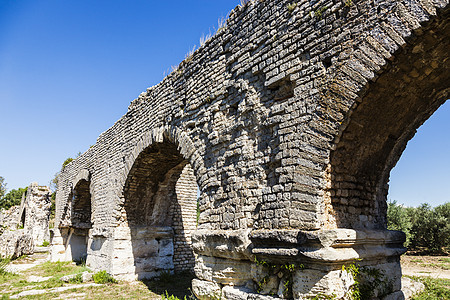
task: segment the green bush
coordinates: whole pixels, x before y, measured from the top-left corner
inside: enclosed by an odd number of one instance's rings
[[[388,225],[387,228],[391,230],[399,230],[405,232],[406,236],[406,241],[405,245],[410,250],[439,254],[447,253],[450,249],[450,203],[446,203],[437,207],[433,208],[428,204],[423,204],[416,208],[402,206],[393,201],[388,203],[387,220]]]
[[[22,196],[25,192],[26,194],[27,188],[19,188],[18,190],[14,189],[10,191],[0,199],[0,208],[8,209],[13,206],[18,205],[20,205],[22,197]]]
[[[95,283],[99,284],[112,283],[117,283],[117,280],[115,279],[109,274],[105,271],[104,270],[98,272],[93,275],[93,279]]]

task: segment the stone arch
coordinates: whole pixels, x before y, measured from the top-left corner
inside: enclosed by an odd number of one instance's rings
[[[92,227],[92,214],[91,187],[90,174],[88,170],[84,169],[78,173],[73,182],[73,187],[68,197],[66,212],[69,226],[61,229],[61,234],[66,253],[66,258],[75,261],[85,261],[87,257],[89,237],[89,232]]]
[[[450,86],[449,57],[448,53],[450,33],[450,29],[445,16],[431,21],[418,31],[413,39],[396,51],[382,73],[378,75],[373,74],[372,82],[367,83],[359,92],[359,103],[354,105],[344,120],[330,156],[330,163],[328,167],[329,185],[328,193],[330,204],[328,212],[329,222],[338,227],[380,229],[386,228],[386,204],[390,171],[399,159],[408,142],[414,135],[416,131],[449,97]]]
[[[193,270],[195,260],[191,244],[191,235],[197,225],[197,180],[192,167],[185,155],[192,156],[193,152],[186,149],[187,141],[176,143],[180,136],[175,135],[176,131],[165,128],[153,131],[139,142],[131,156],[135,158],[123,187],[123,201],[116,231],[115,251],[128,257],[128,266],[115,268],[113,263],[113,273],[123,278],[149,278],[157,276],[162,271],[171,271]]]

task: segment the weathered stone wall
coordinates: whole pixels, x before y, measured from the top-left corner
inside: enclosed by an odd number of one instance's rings
[[[173,201],[170,210],[169,219],[172,219],[172,226],[174,230],[174,254],[173,259],[175,271],[188,270],[193,270],[195,261],[192,245],[191,236],[197,225],[197,193],[198,189],[193,171],[188,163],[183,169],[177,182],[175,187],[176,201]]]
[[[7,256],[18,257],[25,254],[32,254],[36,246],[42,245],[44,241],[50,241],[49,223],[51,203],[50,197],[52,192],[47,186],[40,186],[36,183],[31,183],[23,197],[20,206],[12,206],[9,210],[1,212],[0,219],[1,230],[0,231],[0,256]]]
[[[23,220],[22,224],[26,232],[30,233],[36,246],[42,245],[44,241],[50,242],[49,222],[50,220],[51,199],[50,199],[52,192],[47,186],[40,186],[36,183],[31,183],[27,190],[26,197],[21,205],[20,213],[18,219]]]
[[[126,114],[98,138],[97,143],[63,170],[58,183],[56,222],[58,228],[71,227],[72,192],[81,177],[88,180],[92,206],[87,259],[91,266],[116,274],[121,266],[133,264],[135,258],[131,253],[126,263],[120,256],[123,229],[131,234],[125,238],[129,248],[139,241],[131,235],[135,226],[164,226],[164,212],[171,196],[164,189],[179,164],[190,164],[201,192],[199,222],[193,247],[198,255],[196,265],[196,292],[217,290],[232,294],[229,283],[255,292],[257,273],[240,272],[253,269],[252,258],[256,255],[280,264],[287,260],[298,263],[307,262],[312,286],[294,285],[293,295],[297,298],[322,292],[331,294],[331,285],[339,286],[339,295],[345,292],[346,275],[339,273],[343,264],[364,257],[366,266],[387,265],[398,273],[402,236],[383,231],[386,225],[386,196],[389,173],[417,128],[448,98],[449,54],[448,0],[343,1],[339,0],[299,1],[276,0],[272,1],[252,1],[235,9],[223,28],[159,84],[147,90],[131,103]],[[398,290],[399,278],[395,276],[392,293]],[[280,283],[280,277],[273,279],[274,286]],[[379,243],[380,248],[371,248],[372,243]]]
[[[4,209],[0,210],[0,234],[1,234],[6,230],[10,229],[14,230],[18,228],[19,224],[19,217],[20,207],[18,206],[13,206],[8,209],[8,210]]]

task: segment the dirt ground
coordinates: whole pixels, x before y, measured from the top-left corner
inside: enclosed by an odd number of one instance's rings
[[[403,255],[401,258],[402,274],[410,276],[426,276],[436,278],[446,279],[450,279],[450,256],[425,256],[407,255]]]

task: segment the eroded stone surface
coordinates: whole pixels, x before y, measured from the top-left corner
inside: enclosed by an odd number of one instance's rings
[[[23,229],[18,229],[20,230],[10,231],[4,232],[0,237],[0,256],[5,257],[17,258],[23,255],[28,255],[33,254],[34,248],[34,244],[33,237]]]
[[[245,284],[237,267],[247,271],[255,256],[272,264],[303,263],[308,274],[296,273],[296,298],[323,292],[344,295],[350,283],[341,271],[343,266],[361,259],[363,267],[376,267],[395,276],[390,297],[400,297],[398,256],[404,251],[401,234],[386,231],[386,198],[389,173],[418,127],[449,97],[449,48],[450,39],[448,1],[385,1],[276,1],[249,1],[234,10],[223,28],[159,84],[147,90],[131,103],[126,114],[98,138],[97,143],[68,165],[60,174],[57,197],[56,225],[61,232],[61,240],[54,246],[66,253],[75,247],[65,245],[75,227],[86,229],[79,242],[86,250],[88,264],[95,269],[101,268],[125,276],[153,276],[159,264],[192,268],[195,250],[200,257],[196,270],[200,280],[194,281],[197,290],[205,299],[207,291],[219,291],[223,284]],[[161,248],[167,255],[155,256],[155,243],[134,230],[142,227],[144,232],[165,226],[173,228],[173,257],[169,248]],[[274,274],[252,267],[251,275],[263,278]],[[276,285],[273,277],[271,290],[278,296],[283,275]],[[195,191],[198,185],[199,192],[197,225]],[[271,297],[249,293],[248,299]],[[122,237],[116,232],[117,228],[128,228]],[[83,191],[83,197],[75,197],[78,191]],[[256,286],[245,285],[254,292]]]

